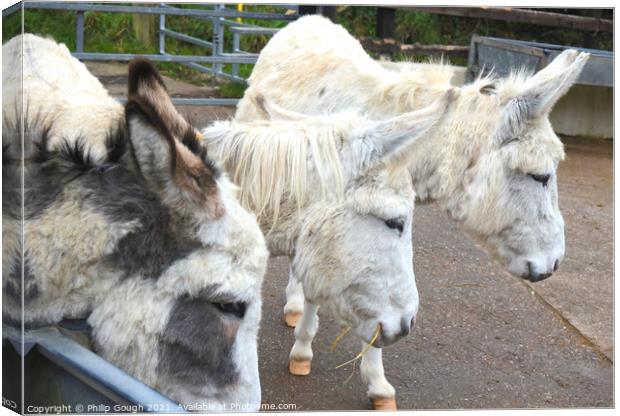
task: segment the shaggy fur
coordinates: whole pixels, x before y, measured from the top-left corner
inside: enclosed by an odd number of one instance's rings
[[[221,174],[199,144],[196,130],[176,112],[158,74],[148,62],[138,61],[129,67],[130,92],[125,110],[106,94],[101,86],[63,46],[29,34],[9,41],[3,48],[3,179],[3,276],[3,318],[4,324],[34,326],[55,324],[66,318],[88,318],[95,351],[121,369],[184,405],[222,411],[237,403],[252,411],[260,405],[257,351],[257,338],[261,304],[260,291],[268,254],[255,217],[241,208],[236,198],[236,188]],[[22,58],[24,63],[23,95],[16,84]],[[22,197],[26,205],[22,236],[20,229]],[[25,195],[21,195],[21,175],[24,175]]]
[[[28,104],[28,114],[48,121],[50,138],[49,149],[51,150],[62,144],[64,138],[72,142],[76,137],[82,137],[88,141],[90,157],[97,162],[106,158],[105,136],[123,120],[122,105],[109,97],[108,93],[99,81],[89,72],[84,64],[71,57],[70,52],[64,44],[57,44],[53,39],[45,39],[29,33],[11,39],[2,46],[3,66],[2,75],[3,115],[10,120],[17,120],[18,114],[22,114],[22,104]],[[51,124],[51,117],[55,122]]]

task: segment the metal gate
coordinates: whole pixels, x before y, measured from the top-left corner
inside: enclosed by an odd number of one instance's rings
[[[154,61],[173,62],[182,64],[201,72],[212,74],[220,78],[235,82],[246,83],[245,79],[239,75],[239,64],[255,64],[258,54],[240,50],[241,36],[272,35],[279,30],[241,22],[245,19],[254,19],[288,21],[298,19],[298,5],[274,5],[274,7],[283,8],[283,12],[273,13],[239,11],[228,7],[224,4],[212,4],[210,9],[189,9],[163,3],[156,6],[132,6],[85,3],[29,1],[22,1],[2,11],[3,18],[20,10],[27,9],[73,11],[77,13],[76,26],[76,41],[74,57],[83,61],[129,61],[138,56]],[[84,17],[86,12],[146,14],[159,15],[159,54],[84,53]],[[210,39],[200,39],[171,29],[166,27],[166,16],[188,16],[212,22],[212,34]],[[209,49],[212,54],[204,56],[182,55],[172,54],[166,51],[166,38],[171,38]],[[239,99],[217,98],[208,98],[174,98],[173,103],[183,105],[236,105]],[[230,51],[226,51],[224,42],[226,29],[232,33],[233,44]],[[230,64],[230,72],[225,71],[225,64]]]

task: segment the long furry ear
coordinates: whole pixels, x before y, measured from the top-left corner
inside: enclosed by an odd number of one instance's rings
[[[520,93],[507,102],[505,111],[517,113],[516,118],[522,120],[527,120],[542,115],[548,114],[556,103],[570,88],[575,82],[581,73],[589,58],[589,54],[570,49],[564,51],[559,55],[546,67],[525,81]]]
[[[375,161],[392,165],[405,161],[417,140],[424,136],[427,131],[431,129],[445,113],[450,103],[455,99],[457,91],[451,88],[444,96],[429,106],[417,111],[411,112],[386,120],[373,123],[364,135],[365,142],[372,147]]]
[[[548,115],[557,101],[566,93],[578,78],[587,62],[589,57],[588,53],[571,50],[566,50],[559,55],[547,66],[534,75],[524,79],[522,74],[512,78],[512,91],[505,96],[500,98],[504,103],[502,109],[502,129],[497,140],[502,144],[513,140],[520,135],[529,120],[539,117]]]
[[[163,80],[160,75],[150,61],[140,58],[130,61],[128,75],[128,99],[138,102],[142,105],[143,109],[155,125],[160,122],[176,137],[182,137],[189,127],[189,123],[179,114],[173,104]]]
[[[198,132],[176,111],[161,77],[149,61],[142,59],[138,59],[131,62],[129,69],[128,91],[129,95],[125,110],[126,123],[128,128],[133,156],[138,168],[152,189],[163,197],[164,202],[185,216],[205,210],[213,219],[223,215],[223,205],[218,192],[217,177],[219,173],[213,164],[198,152],[203,148],[196,144]]]

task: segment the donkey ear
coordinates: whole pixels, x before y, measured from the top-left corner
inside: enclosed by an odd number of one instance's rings
[[[550,111],[555,104],[570,88],[578,78],[589,57],[588,53],[578,51],[570,49],[564,51],[559,55],[547,66],[526,81],[521,93],[508,102],[506,110],[520,113],[517,118],[524,120],[546,114]]]
[[[277,105],[273,101],[267,100],[262,94],[258,93],[250,96],[252,102],[268,120],[297,121],[311,120],[314,117],[307,115],[287,110]]]
[[[160,120],[163,124],[174,136],[179,137],[183,135],[189,127],[189,123],[178,113],[173,104],[163,80],[151,62],[145,59],[138,58],[130,62],[128,78],[128,96],[129,100],[139,101],[148,104],[148,109],[151,113],[150,116],[154,119]]]
[[[429,106],[417,111],[411,112],[389,119],[376,122],[365,132],[364,139],[372,148],[373,158],[375,162],[391,163],[396,162],[402,157],[406,157],[415,144],[445,113],[450,103],[455,99],[456,93],[455,89],[450,89],[445,95]]]
[[[130,138],[132,154],[138,169],[153,191],[161,195],[163,202],[182,214],[187,215],[206,210],[210,217],[217,218],[223,214],[223,206],[218,192],[217,179],[219,173],[215,167],[207,158],[203,147],[198,142],[199,135],[174,107],[162,79],[150,62],[142,59],[131,61],[129,68],[128,101],[125,108],[125,116]]]

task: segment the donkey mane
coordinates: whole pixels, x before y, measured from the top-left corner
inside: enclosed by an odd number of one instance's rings
[[[103,164],[114,164],[118,163],[127,150],[128,135],[124,123],[120,122],[110,127],[105,136],[106,157],[101,161],[96,161],[92,156],[87,138],[82,132],[71,138],[61,136],[59,142],[51,150],[49,144],[55,120],[45,117],[40,114],[30,115],[26,109],[26,115],[22,123],[22,113],[18,112],[16,121],[10,121],[6,114],[3,114],[3,163],[21,163],[21,156],[17,159],[11,156],[12,147],[20,144],[22,127],[24,132],[28,137],[25,144],[24,155],[26,163],[33,162],[40,164],[52,162],[57,162],[67,170],[87,171]]]
[[[220,162],[225,170],[232,173],[232,180],[240,189],[240,202],[246,208],[254,212],[258,218],[264,218],[267,214],[272,214],[272,224],[276,223],[280,213],[280,207],[283,202],[293,203],[299,210],[307,201],[309,193],[323,197],[340,197],[344,191],[344,175],[339,156],[339,148],[342,144],[341,136],[332,126],[313,123],[288,123],[275,121],[246,124],[229,121],[219,121],[203,131],[206,142],[216,150]],[[313,177],[317,179],[316,183],[308,182]],[[319,189],[308,189],[315,186]]]
[[[25,145],[25,161],[41,164],[56,162],[66,170],[80,171],[85,172],[103,165],[109,165],[121,163],[123,156],[132,151],[127,126],[124,119],[109,127],[104,137],[106,154],[103,160],[97,160],[92,154],[91,144],[85,134],[81,132],[72,138],[61,136],[59,141],[51,149],[49,145],[53,128],[56,120],[38,112],[33,115],[29,113],[27,101],[23,119],[21,110],[15,109],[16,120],[11,120],[7,114],[3,111],[3,164],[21,163],[21,154],[17,159],[11,155],[12,146],[20,146],[21,130],[30,137]],[[189,122],[181,140],[182,144],[189,150],[200,158],[216,177],[220,174],[215,162],[208,157],[206,146],[201,145],[200,139],[196,137],[196,130]]]
[[[42,155],[47,155],[50,159],[55,157],[71,165],[74,169],[86,172],[87,171],[96,168],[99,164],[92,158],[86,137],[79,135],[75,139],[71,140],[63,138],[57,149],[51,151],[47,149],[46,143],[42,142],[36,144]],[[118,164],[120,160],[127,150],[127,134],[124,125],[120,124],[115,127],[111,127],[106,135],[105,144],[107,152],[103,164]]]
[[[384,84],[379,86],[380,100],[389,103],[393,103],[394,99],[389,97],[396,97],[396,101],[402,107],[399,112],[415,107],[417,97],[424,96],[428,102],[436,99],[444,92],[451,87],[450,80],[453,74],[449,62],[442,59],[436,61],[431,58],[426,62],[380,62],[383,68],[391,73],[392,77],[386,77]],[[508,75],[501,76],[495,72],[493,67],[480,73],[475,79],[461,86],[461,100],[466,101],[474,101],[482,95],[496,95],[508,99],[517,95],[526,85],[529,79],[533,76],[534,72],[525,68],[512,69]]]

